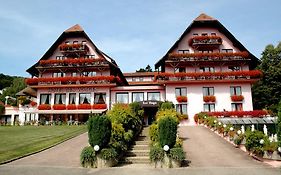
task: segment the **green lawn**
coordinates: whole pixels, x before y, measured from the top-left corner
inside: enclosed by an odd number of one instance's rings
[[[38,151],[45,148],[60,142],[68,139],[68,138],[76,136],[82,133],[87,131],[85,124],[80,126],[0,126],[0,163],[14,158]]]

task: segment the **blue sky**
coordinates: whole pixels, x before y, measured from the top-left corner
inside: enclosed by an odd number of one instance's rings
[[[161,58],[178,38],[192,21],[196,17],[203,12],[217,19],[251,52],[259,58],[266,45],[271,44],[276,45],[281,39],[281,25],[280,21],[281,13],[281,0],[247,0],[237,0],[233,1],[221,0],[119,0],[23,0],[1,0],[0,11],[0,73],[24,76],[30,76],[24,71],[41,58],[41,57],[59,36],[64,30],[76,24],[80,24],[96,45],[100,49],[115,59],[119,66],[123,72],[133,72],[140,67],[144,67],[149,63],[152,67]]]

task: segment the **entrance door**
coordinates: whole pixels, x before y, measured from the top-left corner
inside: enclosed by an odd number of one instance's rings
[[[145,115],[144,119],[145,125],[149,125],[153,123],[155,121],[155,117],[158,109],[157,107],[145,107],[144,110],[144,117]]]

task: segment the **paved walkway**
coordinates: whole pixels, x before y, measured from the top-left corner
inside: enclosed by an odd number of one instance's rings
[[[15,161],[5,165],[0,166],[0,175],[28,175],[32,174],[37,175],[46,175],[50,174],[63,175],[84,175],[88,174],[101,175],[133,175],[162,175],[171,174],[184,175],[188,174],[197,175],[228,175],[226,174],[233,175],[252,175],[250,174],[261,175],[267,174],[274,175],[281,175],[281,169],[275,169],[268,166],[251,158],[245,153],[234,147],[204,127],[189,127],[180,127],[180,136],[185,139],[184,142],[184,147],[188,158],[191,162],[189,167],[173,169],[156,169],[151,166],[140,166],[135,165],[120,167],[116,167],[105,169],[91,169],[81,168],[79,162],[80,151],[87,145],[88,140],[87,133],[81,135],[43,152]]]

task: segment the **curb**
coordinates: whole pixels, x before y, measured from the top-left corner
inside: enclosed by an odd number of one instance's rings
[[[29,156],[39,153],[51,148],[56,146],[64,142],[73,138],[81,135],[87,132],[83,132],[83,133],[73,136],[68,137],[61,141],[49,146],[33,152],[26,154],[25,154],[21,156],[17,157],[7,160],[6,160],[2,162],[0,162],[0,165],[2,165],[18,160],[23,158]]]

